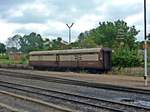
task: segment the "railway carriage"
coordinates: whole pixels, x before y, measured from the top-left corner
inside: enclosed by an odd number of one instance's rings
[[[36,51],[30,52],[29,57],[29,64],[35,68],[69,68],[86,69],[92,69],[96,70],[107,71],[111,69],[111,49],[107,48],[89,48],[87,49],[74,49],[62,50],[44,51]]]

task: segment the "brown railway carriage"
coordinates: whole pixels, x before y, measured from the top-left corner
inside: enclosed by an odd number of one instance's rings
[[[30,55],[29,64],[35,68],[70,68],[75,68],[92,69],[102,70],[106,71],[111,69],[111,49],[107,48],[89,48],[87,49],[76,49],[62,50],[44,51],[34,51],[29,54]]]

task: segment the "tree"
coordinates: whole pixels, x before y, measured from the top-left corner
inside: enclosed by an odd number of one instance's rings
[[[78,41],[81,42],[85,39],[84,38],[89,36],[90,32],[88,31],[83,32],[85,33],[80,33],[78,37]]]
[[[20,46],[21,48],[20,43],[20,39],[23,38],[19,35],[15,35],[15,36],[8,38],[7,42],[6,43],[7,51],[10,52],[15,52],[19,51]]]
[[[0,53],[5,53],[6,52],[6,48],[5,44],[1,43],[0,44]]]
[[[54,50],[61,49],[62,42],[61,44],[62,38],[60,37],[56,38],[58,39],[53,39],[51,43],[53,51]]]
[[[29,53],[30,51],[34,51],[43,50],[44,46],[44,43],[43,45],[44,41],[41,36],[40,34],[37,34],[33,32],[32,33],[28,35],[24,35],[20,40],[20,46],[21,46],[20,50],[25,53]]]
[[[121,68],[128,67],[133,67],[140,66],[141,62],[140,56],[138,56],[138,50],[130,50],[127,48],[120,48],[113,53],[112,63],[113,61],[113,66],[117,66],[120,71]]]
[[[138,54],[139,43],[136,42],[136,36],[139,32],[140,31],[136,30],[135,26],[133,26],[129,27],[125,21],[121,20],[118,20],[114,22],[100,22],[98,27],[95,28],[89,31],[84,32],[86,33],[82,33],[78,36],[78,40],[79,46],[84,47],[91,47],[100,46],[112,48],[114,50],[113,57],[113,64],[114,66],[118,66],[119,68],[124,67],[131,67],[140,65],[141,60],[137,57],[139,57]]]
[[[98,27],[89,31],[85,33],[81,33],[78,38],[79,42],[82,40],[82,41],[87,38],[89,38],[93,39],[94,43],[96,43],[96,45],[101,46],[101,45],[107,47],[114,48],[114,49],[119,47],[117,46],[119,46],[121,42],[125,44],[123,45],[129,47],[129,49],[134,49],[135,45],[136,36],[135,38],[135,36],[140,32],[136,30],[134,26],[130,27],[127,24],[127,23],[122,20],[117,20],[119,21],[111,22],[100,22]]]
[[[50,50],[51,48],[51,41],[47,38],[45,38],[43,45],[44,43],[44,50]]]
[[[149,41],[150,39],[150,32],[147,37],[148,39]]]
[[[80,47],[83,48],[92,48],[97,46],[93,39],[91,38],[86,38],[80,43]]]
[[[7,50],[8,53],[13,52],[13,53],[18,52],[18,49],[15,47],[8,47]]]

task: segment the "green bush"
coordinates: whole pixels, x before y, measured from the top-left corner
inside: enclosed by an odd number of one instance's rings
[[[28,60],[29,56],[25,54],[24,54],[21,59],[19,63],[20,64],[28,64]]]
[[[9,59],[8,55],[6,54],[0,54],[0,59]]]
[[[12,61],[8,60],[1,60],[1,63],[4,64],[9,64],[7,65],[11,64],[14,64]]]
[[[124,48],[116,50],[113,54],[112,60],[113,66],[119,67],[119,69],[126,67],[136,67],[141,65],[141,61],[138,55],[138,51],[136,50],[130,50],[126,48]]]

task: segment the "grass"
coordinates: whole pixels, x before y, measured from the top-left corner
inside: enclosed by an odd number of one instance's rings
[[[110,72],[107,74],[120,75],[130,76],[143,77],[144,75],[144,68],[142,67],[134,67],[130,68],[123,68],[119,70],[117,68],[113,68],[111,72]]]
[[[28,60],[25,60],[15,61],[7,59],[0,59],[0,64],[28,64]]]
[[[12,64],[12,60],[11,62],[9,59],[0,59],[0,64]]]

